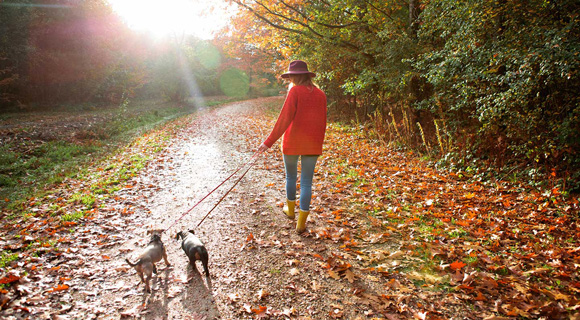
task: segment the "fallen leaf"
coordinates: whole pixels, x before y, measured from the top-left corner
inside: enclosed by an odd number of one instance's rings
[[[142,304],[140,304],[135,306],[129,310],[124,311],[120,312],[121,317],[134,317],[138,316],[140,312],[144,310],[146,307]]]
[[[9,274],[4,277],[0,279],[0,284],[6,284],[11,283],[17,281],[21,279],[22,278],[13,274]]]
[[[269,292],[267,290],[261,289],[260,289],[257,294],[258,300],[261,300],[268,296],[269,296]]]
[[[251,309],[253,313],[255,313],[258,317],[263,316],[264,316],[267,310],[267,307],[265,306],[259,306],[259,307],[255,309]]]
[[[347,269],[345,272],[345,276],[348,281],[352,284],[354,282],[355,278],[355,277],[354,273],[349,270],[351,269]]]
[[[296,268],[292,268],[292,270],[291,268],[289,272],[290,274],[290,275],[294,276],[300,273],[300,271]]]
[[[69,289],[69,286],[65,284],[60,284],[62,285],[57,285],[57,286],[52,288],[47,291],[49,292],[54,292],[61,291]]]
[[[460,261],[456,261],[450,264],[451,269],[455,270],[459,270],[463,268],[463,267],[467,265],[466,264]]]
[[[250,305],[246,304],[245,303],[242,307],[243,311],[245,311],[247,313],[252,314],[252,309]]]
[[[295,314],[296,314],[297,310],[293,307],[291,308],[285,308],[281,313],[281,315],[285,315],[285,316],[289,317]]]
[[[329,316],[334,319],[341,318],[344,316],[344,311],[338,308],[336,308],[329,312]],[[340,308],[342,308],[341,305]]]
[[[474,300],[479,301],[485,301],[487,300],[479,290],[477,293],[477,297],[474,298]]]
[[[330,277],[336,280],[340,280],[340,276],[335,272],[332,270],[328,270],[328,273]]]
[[[232,294],[228,294],[227,296],[230,301],[230,302],[234,303],[238,301],[241,298],[239,294],[237,293],[230,293]]]

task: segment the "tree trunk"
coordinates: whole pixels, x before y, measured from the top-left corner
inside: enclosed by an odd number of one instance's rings
[[[409,33],[412,38],[416,38],[419,25],[418,16],[419,18],[420,10],[419,6],[420,4],[420,0],[409,0]]]

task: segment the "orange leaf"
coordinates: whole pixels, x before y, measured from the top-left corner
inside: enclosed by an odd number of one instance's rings
[[[268,307],[263,306],[259,306],[258,309],[252,309],[250,310],[258,315],[264,314],[266,312],[267,308]]]
[[[468,227],[471,225],[471,221],[465,220],[460,220],[462,221],[457,221],[456,224],[461,226]]]
[[[319,254],[312,254],[313,257],[318,258],[319,258],[319,259],[324,261],[325,259]]]
[[[6,284],[14,282],[19,280],[20,278],[21,277],[12,274],[8,274],[8,275],[0,279],[0,284]]]
[[[62,285],[59,285],[48,290],[49,292],[53,292],[66,290],[70,287],[69,286],[65,284],[60,284]]]
[[[487,300],[482,294],[481,292],[478,292],[478,294],[476,298],[473,300],[479,301],[483,301]]]
[[[452,263],[451,263],[450,267],[454,270],[459,270],[463,268],[463,267],[467,265],[466,264],[460,261],[456,261]]]
[[[252,233],[250,233],[247,238],[246,241],[249,242],[255,239]]]

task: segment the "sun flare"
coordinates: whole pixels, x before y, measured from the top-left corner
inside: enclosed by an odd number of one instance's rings
[[[226,5],[224,1],[198,0],[109,0],[113,8],[126,22],[128,26],[136,30],[145,31],[157,36],[189,34],[197,36],[203,39],[208,39],[213,37],[214,32],[222,28],[228,23],[231,12],[231,8]]]

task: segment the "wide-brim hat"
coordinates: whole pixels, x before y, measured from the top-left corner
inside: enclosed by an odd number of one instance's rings
[[[282,78],[287,78],[290,76],[288,75],[297,74],[308,74],[312,77],[316,77],[316,73],[310,72],[308,69],[307,63],[303,61],[299,60],[295,60],[295,61],[290,62],[287,72],[281,75]]]

